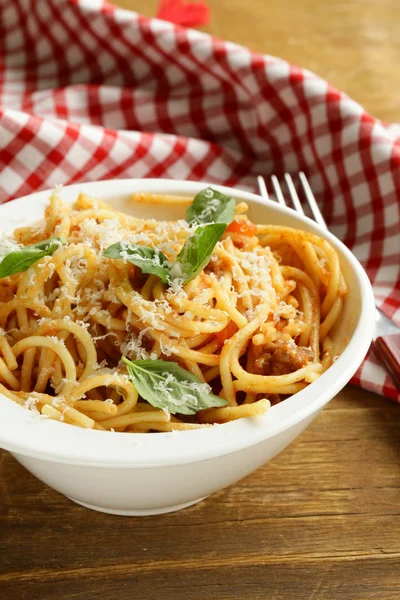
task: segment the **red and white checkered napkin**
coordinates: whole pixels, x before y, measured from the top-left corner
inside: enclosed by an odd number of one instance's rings
[[[309,72],[272,57],[255,54],[242,47],[161,21],[118,9],[98,0],[0,0],[0,38],[4,61],[0,65],[0,198],[2,202],[59,184],[127,177],[157,177],[202,180],[255,190],[256,175],[305,170],[331,230],[353,250],[366,269],[374,287],[377,301],[400,325],[400,136],[400,132],[373,119],[357,104]],[[399,395],[386,373],[370,355],[354,379],[355,384],[399,400]]]

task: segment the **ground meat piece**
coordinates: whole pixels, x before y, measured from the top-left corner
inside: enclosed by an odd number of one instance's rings
[[[257,358],[254,364],[254,373],[264,375],[279,375],[291,373],[307,365],[314,357],[314,353],[310,348],[297,346],[287,342],[278,341],[274,344],[269,344],[264,348],[264,352]]]

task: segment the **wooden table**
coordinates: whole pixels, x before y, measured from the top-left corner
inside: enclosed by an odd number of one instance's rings
[[[0,596],[8,600],[137,600],[371,600],[400,600],[400,411],[398,406],[382,398],[348,387],[285,452],[242,482],[181,513],[148,518],[122,518],[92,512],[73,504],[35,479],[6,453],[0,454],[1,483]],[[353,0],[345,2],[302,0],[245,0],[209,0],[214,13],[209,32],[249,46],[255,50],[274,54],[316,71],[363,104],[377,116],[385,120],[400,120],[400,42],[397,0]],[[155,13],[155,0],[122,0],[118,3],[150,15]]]

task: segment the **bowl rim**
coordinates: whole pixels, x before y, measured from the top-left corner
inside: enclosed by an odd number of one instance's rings
[[[375,303],[371,285],[365,271],[350,250],[331,233],[322,229],[312,220],[276,203],[267,206],[261,197],[247,191],[209,183],[164,179],[121,179],[74,184],[63,188],[61,194],[68,202],[82,191],[104,199],[117,195],[132,194],[135,190],[186,195],[194,194],[208,185],[255,205],[263,206],[267,211],[288,216],[298,227],[314,232],[337,248],[350,266],[361,293],[361,309],[358,322],[347,346],[336,362],[318,379],[296,395],[273,407],[264,415],[197,430],[166,433],[129,434],[82,429],[78,427],[39,417],[0,394],[0,447],[14,453],[51,462],[82,466],[116,468],[152,468],[199,462],[225,455],[259,444],[290,429],[317,412],[345,386],[357,370],[368,350],[373,335]],[[51,190],[47,190],[28,195],[0,207],[0,216],[4,217],[1,228],[5,230],[5,223],[11,222],[13,213],[35,212],[47,204]]]

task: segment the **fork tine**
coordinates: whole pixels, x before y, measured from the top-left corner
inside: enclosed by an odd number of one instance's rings
[[[312,213],[315,220],[319,225],[325,229],[327,229],[326,223],[319,208],[307,179],[304,172],[300,172],[299,177],[303,187],[304,193]]]
[[[286,206],[286,204],[279,181],[275,175],[271,175],[271,180],[274,190],[276,196],[279,204],[283,205],[281,206]]]
[[[264,178],[265,177],[259,176],[258,175],[257,180],[260,194],[264,199],[269,200],[270,200],[266,185]]]
[[[304,211],[301,204],[296,190],[291,177],[288,173],[285,173],[285,179],[295,210],[300,214],[304,215]]]

